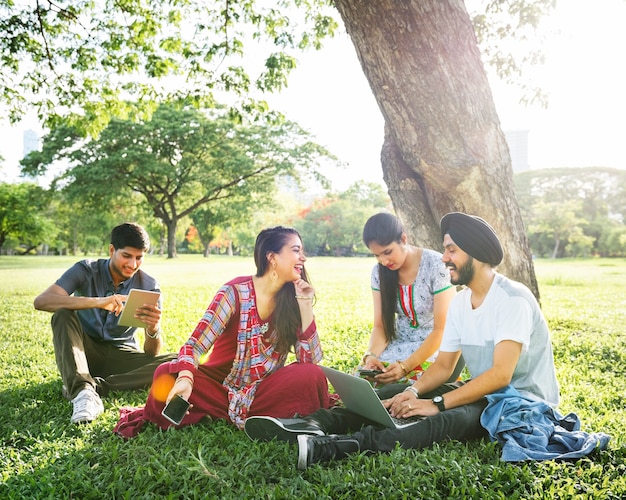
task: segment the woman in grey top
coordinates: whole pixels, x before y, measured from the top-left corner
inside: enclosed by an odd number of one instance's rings
[[[368,219],[363,230],[363,241],[379,262],[372,270],[371,280],[374,314],[374,321],[367,352],[363,356],[361,365],[367,369],[382,370],[381,374],[375,376],[374,380],[380,385],[417,378],[426,365],[436,357],[443,333],[448,306],[456,292],[450,281],[449,272],[444,265],[439,252],[410,245],[401,221],[394,215],[387,213],[379,213]]]

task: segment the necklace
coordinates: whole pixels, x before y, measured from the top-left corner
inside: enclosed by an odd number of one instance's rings
[[[264,334],[268,331],[269,327],[269,322],[266,322],[260,326],[260,330],[262,334]]]

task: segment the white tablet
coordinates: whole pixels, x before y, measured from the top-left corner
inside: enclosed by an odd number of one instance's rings
[[[136,310],[146,304],[156,305],[160,296],[160,292],[150,291],[138,289],[131,289],[129,293],[123,310],[118,321],[119,325],[126,326],[145,328],[147,324],[134,317]]]

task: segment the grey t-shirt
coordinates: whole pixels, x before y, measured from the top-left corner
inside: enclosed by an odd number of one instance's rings
[[[522,394],[526,393],[542,399],[555,408],[559,402],[559,389],[555,371],[551,342],[547,323],[535,298],[526,286],[497,274],[482,304],[476,310],[471,307],[471,291],[468,287],[457,294],[450,305],[440,351],[453,352],[461,350],[471,376],[476,377],[492,367],[494,348],[502,340],[511,340],[522,344],[522,351],[510,383]]]

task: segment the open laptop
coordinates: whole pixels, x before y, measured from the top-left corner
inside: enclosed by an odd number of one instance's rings
[[[394,428],[401,428],[412,425],[424,419],[424,417],[413,417],[406,419],[399,419],[392,417],[384,406],[371,385],[367,380],[324,366],[320,366],[327,378],[341,398],[346,407],[350,410],[360,415],[387,427]]]

